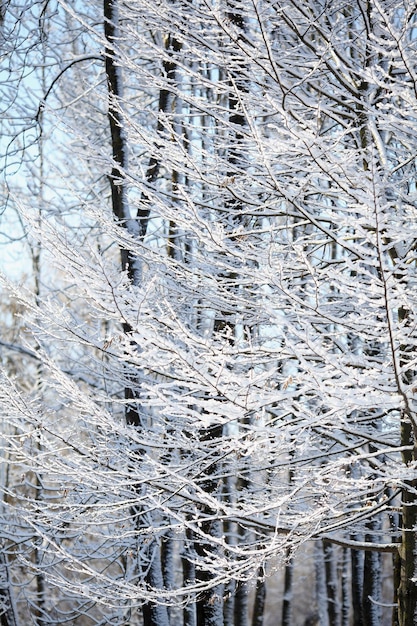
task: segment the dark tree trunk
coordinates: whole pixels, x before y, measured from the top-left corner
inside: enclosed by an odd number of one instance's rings
[[[351,550],[351,578],[352,598],[353,620],[353,626],[363,626],[363,608],[362,604],[363,590],[364,564],[364,555],[362,551],[356,550]],[[351,540],[358,540],[357,536],[353,535]]]
[[[287,551],[287,559],[289,559],[285,567],[284,582],[284,590],[282,612],[282,626],[292,626],[292,587],[293,581],[294,565],[293,561],[290,557],[289,551]]]
[[[112,210],[117,223],[127,229],[130,234],[139,238],[146,234],[145,218],[132,220],[128,204],[125,176],[128,165],[128,147],[124,127],[125,127],[122,110],[123,100],[123,88],[120,70],[117,64],[118,28],[118,13],[117,0],[104,0],[103,11],[106,46],[105,51],[105,67],[108,90],[108,116],[111,134],[113,165],[109,178],[111,190]],[[138,569],[148,586],[153,589],[164,588],[160,547],[156,539],[145,545],[138,546]],[[137,374],[126,371],[125,398],[128,402],[125,411],[126,422],[141,430],[144,426],[139,407],[139,383]],[[143,605],[143,626],[169,626],[167,607],[149,602]],[[136,258],[131,251],[121,248],[122,271],[126,271],[132,284],[138,284],[140,280],[140,272]],[[139,529],[152,524],[147,515],[143,517],[143,512],[132,506],[132,518]],[[133,329],[125,322],[122,329],[129,338]]]
[[[223,601],[224,589],[222,584],[211,586],[212,574],[204,566],[205,557],[210,554],[214,556],[219,549],[215,543],[210,541],[210,537],[219,538],[223,535],[223,527],[220,521],[208,519],[216,513],[203,505],[201,509],[201,518],[208,517],[207,521],[202,522],[200,526],[202,533],[195,541],[194,546],[195,553],[201,559],[201,564],[196,571],[196,580],[207,585],[206,590],[201,593],[196,604],[197,626],[216,626],[223,624]],[[200,431],[200,441],[205,442],[214,449],[218,448],[217,444],[223,433],[223,428],[217,424]],[[205,469],[206,479],[202,483],[202,487],[207,493],[214,494],[219,488],[219,482],[216,476],[218,468],[216,461]]]
[[[338,595],[337,574],[337,569],[333,545],[324,539],[323,545],[326,581],[328,614],[329,626],[337,626],[339,623],[340,611]]]
[[[381,608],[380,604],[381,582],[381,553],[366,551],[364,559],[364,571],[363,594],[363,617],[364,623],[368,626],[380,626],[381,622]],[[366,524],[371,531],[378,530],[381,524],[379,520],[372,520]],[[366,543],[375,541],[375,535],[366,533],[365,538]]]
[[[402,540],[399,552],[400,562],[400,578],[398,590],[398,620],[399,626],[414,626],[417,622],[417,588],[415,580],[417,572],[417,535],[416,531],[417,523],[417,479],[405,481],[402,497]],[[411,424],[407,419],[402,420],[402,445],[413,445],[413,450],[403,452],[403,459],[406,466],[417,461],[417,452]]]
[[[266,600],[266,586],[264,578],[264,571],[262,566],[258,571],[253,608],[252,626],[263,626],[264,622],[264,615]]]
[[[397,551],[392,554],[393,574],[393,595],[392,626],[399,626],[398,615],[398,591],[400,583],[401,569],[401,564],[399,552]],[[401,516],[400,512],[394,507],[392,511],[389,515],[391,531],[392,531],[392,542],[400,545],[401,540],[400,529],[402,525]],[[393,490],[390,488],[386,490],[386,495],[388,500],[392,501],[395,497]]]
[[[320,626],[332,626],[328,623],[327,600],[326,580],[324,562],[324,552],[322,546],[322,542],[316,542],[314,546],[314,555],[315,577],[316,596],[317,616]]]
[[[196,575],[194,562],[195,558],[194,541],[193,533],[187,529],[182,558],[182,565],[184,585],[195,583]],[[189,602],[184,606],[183,617],[184,626],[197,626],[196,604],[193,602]]]
[[[248,626],[249,615],[248,612],[248,590],[246,582],[239,581],[236,586],[235,596],[234,611],[234,626]]]
[[[401,546],[399,550],[400,561],[398,595],[398,626],[414,626],[417,622],[417,587],[416,583],[417,569],[417,477],[409,480],[404,480],[404,486],[402,492],[402,529]],[[415,467],[417,460],[417,418],[415,409],[407,398],[401,417],[401,445],[409,448],[402,451],[402,460],[406,467]],[[403,371],[403,383],[408,386],[414,383],[416,372],[413,363],[415,356],[415,347],[412,343],[408,345],[402,345],[400,351],[400,364]],[[398,316],[405,329],[410,326],[410,310],[401,306],[398,311]],[[397,271],[396,277],[399,282],[403,279],[401,272]]]
[[[350,592],[350,579],[349,556],[349,550],[346,548],[343,549],[342,564],[342,600],[341,605],[342,609],[342,613],[341,626],[350,626],[350,603],[351,599]]]

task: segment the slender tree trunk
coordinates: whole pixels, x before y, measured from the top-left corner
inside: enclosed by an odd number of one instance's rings
[[[175,551],[174,534],[172,530],[167,530],[164,534],[161,541],[161,557],[163,581],[164,588],[168,590],[173,589],[175,585]],[[168,617],[171,618],[171,614],[170,607],[167,608]]]
[[[211,574],[206,571],[201,571],[196,578],[201,582],[207,583],[207,588],[201,595],[196,604],[197,620],[197,626],[218,626],[223,624],[223,585],[218,585],[211,588]],[[209,536],[220,537],[221,533],[221,525],[217,522],[207,522],[202,525],[203,531]],[[213,551],[213,546],[208,544],[203,544],[200,539],[196,544],[196,551],[199,556],[204,557],[208,550]]]
[[[184,585],[195,583],[196,575],[194,561],[195,561],[194,538],[192,533],[187,528],[182,558],[182,565]],[[197,626],[196,603],[192,602],[187,602],[185,606],[184,605],[183,618],[184,626]]]
[[[230,580],[227,584],[225,590],[224,606],[223,619],[223,626],[234,626],[234,608],[236,585],[236,581]]]
[[[392,555],[393,573],[393,595],[392,626],[399,626],[398,617],[398,589],[400,584],[401,566],[399,552],[397,551]],[[400,544],[401,537],[399,528],[400,529],[402,525],[401,519],[401,515],[395,508],[389,515],[391,531],[392,531],[392,542],[395,543]],[[394,496],[391,487],[385,491],[388,500],[392,501]]]
[[[364,555],[362,551],[356,550],[351,550],[351,578],[352,598],[353,620],[353,626],[362,626],[363,622],[363,607],[362,603],[363,591],[364,565]],[[359,538],[355,535],[352,535],[352,540],[356,540]]]
[[[287,562],[285,567],[284,580],[284,589],[282,611],[282,626],[292,626],[292,596],[293,594],[292,589],[294,569],[294,565],[293,561],[290,557],[289,550],[287,550]]]
[[[417,589],[416,582],[417,570],[416,566],[417,556],[417,535],[416,531],[417,523],[417,479],[405,481],[402,497],[402,540],[399,552],[400,562],[400,578],[398,590],[398,620],[399,626],[414,626],[417,622]],[[417,460],[417,451],[411,424],[404,418],[401,425],[401,445],[413,445],[413,450],[403,452],[403,460],[406,465],[414,464]]]
[[[263,626],[264,622],[264,614],[266,602],[266,586],[264,578],[264,572],[263,567],[260,567],[258,571],[253,608],[252,626]]]
[[[126,187],[124,180],[128,165],[128,148],[122,111],[123,97],[123,87],[120,69],[117,64],[116,57],[118,25],[118,0],[104,0],[104,30],[106,42],[105,59],[105,66],[108,90],[108,115],[111,137],[113,165],[109,179],[111,190],[112,208],[114,216],[118,223],[126,228],[133,235],[138,235],[138,229],[131,217],[128,204]],[[127,272],[132,282],[137,282],[135,271],[134,257],[130,251],[121,248],[122,270]]]
[[[236,586],[235,596],[234,613],[234,626],[248,626],[249,622],[249,605],[248,588],[246,582],[239,581]]]
[[[328,620],[330,626],[336,626],[339,624],[340,616],[340,608],[338,594],[337,570],[333,545],[329,542],[324,540],[323,545],[324,558],[326,582],[327,596]]]
[[[234,626],[234,609],[236,586],[236,580],[230,580],[226,585],[225,590],[223,626]],[[233,495],[236,488],[234,476],[228,476],[224,479],[223,486],[224,500],[230,504],[233,500]],[[223,527],[226,540],[228,544],[232,544],[236,535],[236,525],[229,520],[225,520]]]
[[[342,564],[342,602],[341,600],[342,613],[341,626],[350,626],[350,603],[351,599],[350,592],[350,584],[349,586],[350,579],[349,556],[349,550],[346,548],[343,549]]]
[[[210,538],[220,538],[223,533],[223,527],[221,521],[209,519],[217,514],[202,504],[201,517],[208,517],[207,521],[202,522],[201,527],[202,533],[206,539],[201,536],[195,541],[194,548],[196,554],[201,560],[201,565],[196,572],[196,580],[206,585],[206,589],[200,594],[196,604],[197,626],[217,626],[223,624],[223,604],[224,588],[222,584],[211,586],[212,574],[204,566],[204,562],[209,553],[214,556],[219,549],[215,543],[210,541]],[[214,494],[219,488],[219,483],[216,474],[219,468],[215,461],[205,471],[207,478],[202,484],[203,489],[210,494]],[[200,441],[209,443],[216,448],[216,444],[222,436],[223,430],[220,425],[214,425],[201,431],[200,436]]]
[[[324,552],[321,543],[317,541],[314,545],[314,564],[315,568],[316,590],[317,615],[320,626],[333,626],[328,622],[327,599],[326,581],[324,559]]]
[[[381,622],[381,608],[380,604],[381,582],[381,553],[366,551],[364,559],[364,571],[363,594],[363,617],[364,623],[368,626],[379,626]],[[371,532],[380,528],[380,520],[371,520],[367,525]],[[365,534],[365,541],[372,542],[376,539],[373,533]]]
[[[128,148],[122,111],[123,101],[123,89],[121,73],[116,60],[117,53],[118,17],[117,0],[104,0],[104,30],[106,42],[105,61],[109,100],[108,115],[111,134],[113,165],[109,178],[111,189],[112,207],[114,216],[118,223],[129,231],[132,236],[140,237],[144,234],[139,228],[139,223],[144,230],[144,217],[141,222],[131,219],[124,180],[128,165]],[[164,584],[161,561],[161,548],[155,539],[148,544],[138,546],[137,562],[139,571],[151,589],[163,588]],[[139,393],[137,376],[127,373],[128,384],[125,388],[125,397],[128,401],[125,411],[126,422],[140,429],[144,428],[139,408]],[[143,626],[168,626],[169,622],[167,607],[149,602],[143,605]],[[137,261],[131,251],[121,248],[122,271],[126,271],[133,285],[140,282],[140,272]],[[141,510],[132,507],[132,517],[139,528],[152,524],[148,515],[144,517]],[[122,328],[127,336],[132,335],[132,328],[125,322]]]
[[[402,531],[401,546],[399,550],[400,564],[400,571],[398,591],[398,626],[414,626],[417,622],[417,587],[416,583],[417,573],[417,478],[404,480],[404,487],[402,491]],[[402,452],[402,460],[406,467],[415,467],[417,460],[417,416],[413,406],[409,401],[402,411],[400,430],[401,438],[401,445],[410,447]],[[402,345],[400,349],[400,365],[405,372],[403,376],[403,383],[409,387],[415,380],[415,371],[409,369],[409,364],[415,357],[415,345]],[[400,307],[398,313],[399,320],[406,329],[410,323],[410,311],[404,307]],[[397,281],[401,281],[402,276],[399,270],[396,274]]]

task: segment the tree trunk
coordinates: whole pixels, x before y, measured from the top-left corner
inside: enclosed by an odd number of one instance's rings
[[[349,556],[349,550],[346,548],[343,549],[342,566],[342,600],[341,605],[342,609],[342,613],[341,626],[350,626],[350,603],[351,599],[350,594],[350,588],[349,581],[350,583]]]
[[[398,591],[398,620],[399,626],[415,626],[417,619],[417,588],[416,584],[417,538],[416,532],[417,522],[417,479],[405,481],[405,485],[402,495],[402,540],[399,552],[400,560],[400,581]],[[403,451],[403,460],[406,466],[417,461],[417,452],[411,424],[408,420],[403,419],[401,427],[402,445],[413,445],[413,451]]]
[[[400,559],[398,596],[398,626],[414,626],[417,622],[417,588],[416,584],[417,570],[417,478],[409,480],[404,480],[404,486],[402,490],[402,534],[399,555]],[[417,436],[416,411],[408,397],[402,412],[400,428],[401,445],[410,449],[403,449],[402,458],[405,467],[415,467],[417,459]],[[402,377],[402,383],[408,387],[415,382],[415,372],[413,362],[415,358],[415,345],[412,343],[400,345],[400,366],[403,372]],[[408,330],[412,321],[411,310],[402,306],[398,310],[398,317],[404,328]],[[402,272],[398,270],[395,276],[399,282],[403,279]],[[399,260],[396,256],[397,266]],[[414,387],[411,392],[415,394]]]
[[[392,626],[399,626],[398,617],[398,590],[400,585],[401,567],[401,562],[399,552],[397,551],[392,554],[393,574],[393,595]],[[392,542],[399,544],[401,540],[400,529],[402,525],[401,516],[400,512],[394,509],[389,515],[391,531],[392,531]],[[392,500],[394,496],[392,488],[387,488],[386,493],[387,499]]]
[[[239,581],[236,586],[235,596],[234,611],[234,626],[248,626],[249,615],[248,614],[248,590],[246,582]]]
[[[351,550],[351,578],[352,598],[353,620],[353,626],[362,626],[363,622],[363,608],[362,603],[364,571],[364,555],[362,551],[358,550]],[[352,535],[352,540],[358,540],[357,535]]]
[[[111,133],[113,160],[113,167],[109,178],[110,182],[113,214],[118,223],[128,230],[130,234],[139,237],[145,233],[139,231],[138,220],[131,219],[124,179],[128,164],[128,148],[122,111],[122,101],[123,89],[121,73],[116,61],[117,52],[118,18],[117,0],[104,0],[103,10],[104,18],[104,30],[106,42],[105,63],[109,99],[108,116]],[[157,539],[148,544],[138,546],[138,570],[151,589],[162,589],[164,585],[161,561],[161,550]],[[126,422],[140,429],[144,428],[139,408],[139,396],[137,375],[127,372],[128,384],[125,388],[125,397],[128,401],[125,411]],[[143,605],[143,626],[168,626],[169,622],[167,607],[149,602]],[[122,270],[127,272],[132,284],[139,284],[140,272],[135,257],[131,251],[121,248]],[[144,519],[141,511],[133,506],[132,516],[138,529],[151,524],[147,514]],[[133,328],[123,322],[124,333],[130,337]],[[143,219],[141,225],[143,230],[144,224]]]
[[[266,601],[266,586],[264,578],[264,572],[263,567],[260,567],[258,572],[255,591],[255,595],[253,607],[252,626],[263,626],[264,622],[264,616]]]
[[[292,559],[289,559],[285,567],[284,584],[284,590],[282,612],[282,626],[292,626],[292,588],[293,578],[294,564]],[[289,557],[289,552],[287,549],[287,560]]]
[[[194,561],[195,561],[194,540],[192,532],[187,529],[182,558],[183,581],[185,585],[191,584],[195,582],[196,576]],[[184,607],[183,614],[183,620],[184,626],[196,626],[197,622],[196,609],[196,603],[192,602],[187,602]]]
[[[364,623],[368,626],[379,626],[381,622],[381,608],[380,604],[381,582],[381,553],[366,551],[364,559],[364,571],[363,594],[363,617]],[[379,520],[372,520],[366,524],[371,531],[379,529],[381,525]],[[365,542],[373,542],[375,538],[374,534],[367,534],[365,536]]]
[[[194,549],[196,554],[201,560],[201,564],[196,570],[196,580],[206,584],[206,588],[200,595],[196,604],[197,626],[217,626],[223,623],[223,601],[224,589],[222,584],[211,586],[212,573],[205,568],[204,563],[207,555],[215,555],[219,548],[209,538],[220,538],[223,533],[223,525],[219,520],[208,520],[202,522],[200,527],[202,532],[199,538],[195,540]],[[220,488],[216,475],[218,468],[215,460],[205,471],[207,478],[202,484],[202,488],[209,494],[213,494]],[[222,436],[223,428],[217,424],[200,431],[200,441],[211,442],[215,448],[217,442]],[[216,513],[202,504],[201,519],[212,517]]]
[[[336,626],[339,624],[340,614],[340,609],[338,595],[337,570],[333,545],[324,539],[323,544],[324,558],[326,582],[327,596],[328,619],[330,626]]]
[[[317,541],[314,545],[314,557],[316,592],[317,615],[320,626],[333,626],[328,622],[327,599],[326,582],[324,560],[324,552],[321,543]]]

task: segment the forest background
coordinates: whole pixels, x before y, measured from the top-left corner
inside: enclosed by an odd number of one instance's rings
[[[408,0],[192,0],[123,1],[2,0],[0,46],[2,212],[1,397],[0,625],[154,626],[379,625],[414,626],[417,622],[417,491],[416,276],[417,32],[415,3]]]

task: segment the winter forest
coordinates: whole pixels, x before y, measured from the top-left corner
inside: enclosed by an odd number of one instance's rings
[[[416,626],[417,610],[417,6],[409,0],[0,0],[0,152],[1,190],[0,245],[0,626]]]

